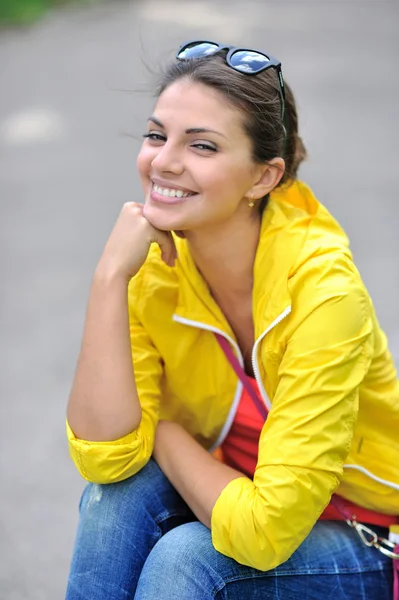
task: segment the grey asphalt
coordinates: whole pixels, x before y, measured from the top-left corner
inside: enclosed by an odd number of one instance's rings
[[[77,521],[79,496],[84,485],[68,457],[64,432],[65,408],[78,353],[91,274],[123,202],[142,199],[134,162],[146,119],[151,112],[150,69],[170,56],[182,40],[202,37],[266,49],[282,60],[286,78],[295,90],[299,106],[301,130],[310,155],[301,176],[346,228],[360,270],[373,297],[380,320],[391,341],[392,352],[399,358],[399,323],[398,94],[398,5],[396,0],[288,1],[176,1],[150,0],[139,2],[115,1],[84,8],[60,8],[30,28],[0,30],[0,384],[1,388],[0,477],[0,600],[55,600],[63,598]]]

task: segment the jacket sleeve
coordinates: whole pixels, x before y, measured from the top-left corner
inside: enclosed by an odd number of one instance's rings
[[[114,441],[98,442],[76,439],[67,422],[67,434],[70,453],[74,462],[80,473],[85,479],[94,483],[105,484],[123,480],[133,475],[146,465],[152,454],[156,427],[158,422],[160,395],[160,383],[163,371],[161,359],[149,336],[136,316],[130,302],[129,312],[131,344],[136,385],[142,410],[142,417],[139,427],[124,437]]]
[[[239,478],[230,482],[219,496],[212,513],[212,540],[217,550],[243,564],[262,570],[269,570],[286,561],[307,536],[339,484],[343,471],[343,465],[350,448],[358,407],[358,390],[371,362],[373,340],[370,301],[359,277],[338,267],[326,274],[318,264],[315,269],[307,271],[297,278],[292,290],[292,312],[285,325],[289,331],[278,372],[277,386],[270,412],[260,437],[258,462],[253,481],[247,478]]]

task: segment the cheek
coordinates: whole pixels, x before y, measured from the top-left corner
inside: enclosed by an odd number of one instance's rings
[[[240,196],[247,191],[248,169],[242,163],[236,162],[233,163],[229,162],[219,164],[217,169],[213,169],[208,173],[208,177],[203,178],[204,183],[211,192],[216,192],[225,197],[230,197],[232,200]]]
[[[195,166],[197,167],[190,170],[197,183],[203,192],[211,194],[217,193],[218,194],[223,194],[231,184],[231,177],[229,173],[229,168],[221,161],[213,161],[208,163],[204,162]]]
[[[148,176],[150,172],[152,162],[154,158],[154,152],[146,148],[142,147],[137,157],[137,162],[136,160],[137,168],[139,173],[142,178]]]

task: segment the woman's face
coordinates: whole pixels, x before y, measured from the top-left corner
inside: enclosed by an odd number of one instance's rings
[[[240,112],[227,103],[222,94],[203,84],[179,80],[166,89],[158,99],[153,116],[148,120],[148,136],[144,140],[137,162],[145,198],[144,215],[156,228],[164,230],[181,230],[186,231],[221,224],[241,210],[249,215],[248,198],[244,198],[259,177],[259,166],[254,163],[251,157],[251,142],[243,128]]]

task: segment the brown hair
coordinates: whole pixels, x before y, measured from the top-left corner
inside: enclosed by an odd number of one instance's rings
[[[160,77],[157,92],[158,96],[175,81],[184,78],[209,86],[221,92],[231,105],[242,111],[244,128],[252,142],[253,160],[258,163],[264,163],[275,157],[284,157],[286,167],[284,174],[277,187],[296,178],[299,165],[306,157],[306,151],[303,143],[298,134],[298,120],[295,100],[290,87],[285,83],[285,117],[283,123],[280,89],[276,70],[272,68],[250,76],[236,71],[227,65],[225,60],[226,50],[222,50],[208,57],[184,61],[177,60],[168,66]],[[259,208],[261,214],[268,203],[268,195],[261,200]]]

